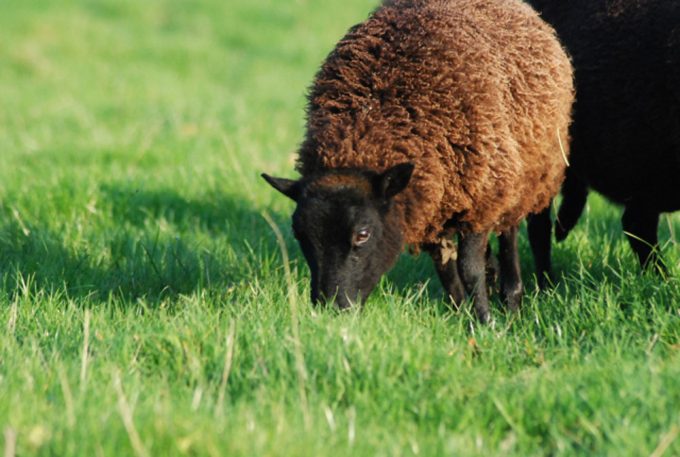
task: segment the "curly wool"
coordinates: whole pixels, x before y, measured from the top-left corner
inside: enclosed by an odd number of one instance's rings
[[[530,7],[518,0],[395,0],[384,3],[365,22],[353,27],[330,54],[317,75],[309,95],[307,133],[299,153],[298,170],[305,176],[332,168],[368,168],[379,172],[407,160],[416,165],[409,187],[397,197],[405,241],[413,245],[437,242],[450,232],[500,232],[548,206],[563,180],[573,91],[571,63],[551,30]]]
[[[548,22],[552,24],[573,58],[578,96],[574,110],[574,120],[571,131],[573,152],[571,172],[594,189],[620,204],[641,206],[651,211],[672,211],[680,209],[680,193],[677,181],[680,174],[680,0],[530,0]]]

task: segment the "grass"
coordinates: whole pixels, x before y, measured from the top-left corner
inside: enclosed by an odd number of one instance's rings
[[[174,0],[64,0],[60,2],[5,0],[0,9],[0,326],[0,425],[6,455],[297,455],[612,455],[680,455],[680,218],[666,217],[659,230],[671,276],[640,275],[620,228],[620,211],[594,195],[580,224],[567,241],[554,247],[560,285],[550,293],[536,293],[526,235],[521,246],[527,291],[522,312],[507,315],[495,303],[495,326],[479,326],[468,313],[447,311],[427,259],[404,256],[360,312],[342,314],[308,307],[307,270],[287,226],[291,205],[257,178],[260,171],[291,176],[295,149],[303,134],[304,92],[320,62],[344,31],[367,15],[375,1]],[[291,259],[291,278],[286,278],[281,252],[265,212],[282,231]]]

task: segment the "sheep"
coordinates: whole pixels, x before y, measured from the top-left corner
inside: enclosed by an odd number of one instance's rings
[[[559,210],[555,233],[558,241],[564,240],[577,222],[586,202],[589,188],[597,191],[615,203],[625,207],[621,224],[642,267],[661,265],[657,252],[657,228],[660,213],[680,210],[680,187],[677,180],[680,175],[680,0],[530,0],[532,4],[555,29],[573,59],[577,93],[571,130],[572,144],[571,164],[562,189],[563,201]]]
[[[478,319],[485,323],[490,318],[485,273],[485,258],[489,233],[499,233],[501,292],[508,308],[517,309],[523,292],[517,250],[518,223],[530,214],[537,215],[529,222],[530,228],[544,225],[552,198],[557,194],[564,175],[573,92],[571,63],[552,30],[529,6],[518,0],[390,0],[378,7],[366,21],[351,28],[322,64],[308,96],[306,135],[299,149],[297,168],[303,177],[293,180],[262,175],[275,189],[297,202],[291,225],[311,271],[312,302],[333,300],[342,309],[365,300],[383,274],[392,266],[405,245],[430,253],[447,294],[458,305],[468,292]],[[550,243],[536,238],[536,264],[540,276],[548,272]],[[457,257],[450,238],[456,233],[459,239]]]

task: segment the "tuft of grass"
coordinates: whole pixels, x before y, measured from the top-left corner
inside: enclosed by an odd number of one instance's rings
[[[520,313],[506,314],[496,300],[493,326],[479,326],[466,310],[454,313],[446,307],[428,258],[404,256],[360,311],[341,313],[308,306],[308,272],[288,227],[291,205],[258,180],[259,171],[291,176],[295,149],[302,136],[305,90],[323,57],[349,26],[363,19],[376,3],[364,1],[198,0],[190,4],[168,0],[34,1],[5,0],[0,17],[0,326],[0,430],[6,455],[510,455],[679,455],[680,393],[680,218],[668,215],[659,226],[663,256],[669,268],[668,279],[640,272],[620,229],[620,211],[592,195],[585,216],[566,242],[555,246],[556,289],[546,293],[536,291],[527,237],[520,242],[527,295]],[[278,242],[272,225],[283,232]]]

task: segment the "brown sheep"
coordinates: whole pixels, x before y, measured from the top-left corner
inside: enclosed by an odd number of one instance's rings
[[[516,238],[518,223],[530,214],[541,213],[545,220],[550,202],[559,189],[564,174],[573,91],[571,63],[551,30],[528,5],[518,0],[395,0],[385,2],[364,22],[351,28],[325,61],[314,82],[309,96],[306,136],[299,151],[298,168],[303,177],[298,181],[263,176],[276,188],[298,202],[292,223],[312,273],[312,300],[334,298],[341,307],[349,306],[354,298],[365,299],[385,271],[394,263],[404,243],[429,251],[435,259],[441,280],[455,302],[461,302],[462,286],[473,296],[477,316],[484,322],[490,317],[484,277],[484,256],[489,232],[500,233],[501,289],[511,309],[518,305],[522,289],[517,256]],[[458,277],[456,264],[442,247],[454,233],[460,234],[458,262],[463,285]],[[549,263],[549,240],[538,246],[537,264],[541,277]]]

